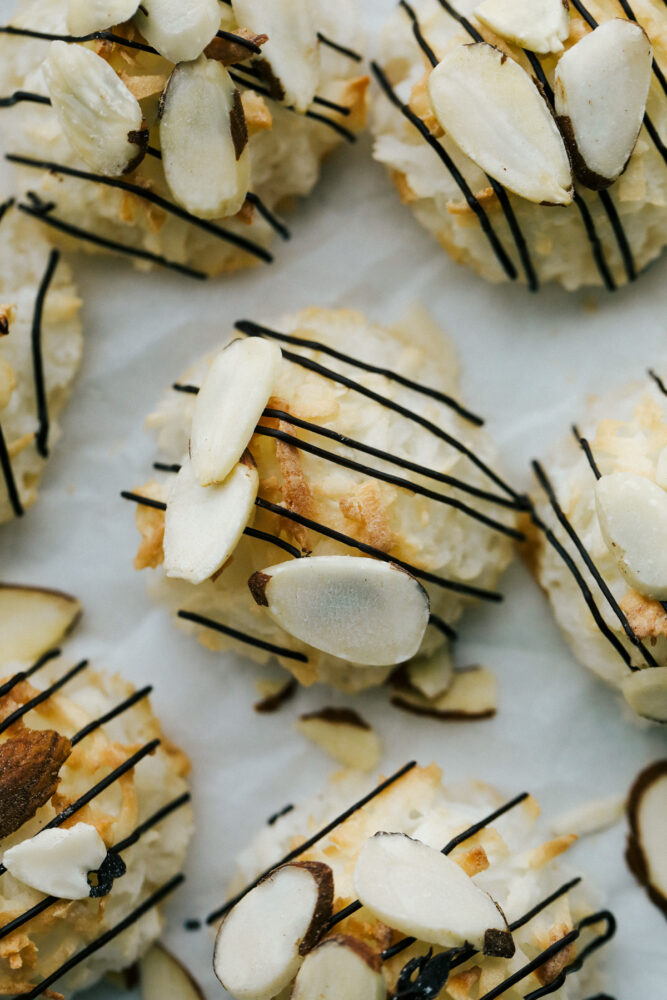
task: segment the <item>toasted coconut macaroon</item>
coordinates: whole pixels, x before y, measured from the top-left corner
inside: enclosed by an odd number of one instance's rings
[[[600,284],[610,290],[633,280],[667,243],[667,97],[660,67],[667,63],[665,8],[651,0],[617,3],[606,0],[548,0],[535,4],[498,0],[415,0],[414,4],[400,3],[383,33],[374,70],[379,84],[374,106],[375,158],[387,167],[401,198],[453,258],[492,282],[519,280],[534,290],[553,280],[569,290]]]
[[[69,663],[57,648],[44,649],[37,660],[22,657],[55,633],[53,615],[62,617],[64,595],[45,590],[33,610],[31,634],[21,646],[4,596],[12,588],[4,587],[0,615],[0,801],[0,994],[7,995],[40,993],[53,985],[68,995],[90,986],[111,970],[120,972],[135,962],[161,934],[163,922],[159,904],[182,880],[180,873],[193,827],[186,782],[190,764],[184,754],[166,739],[148,701],[150,687],[138,691],[124,679],[91,669],[86,662]],[[21,614],[28,625],[28,609],[24,603]],[[7,647],[16,658],[6,659]]]
[[[357,776],[341,771],[318,797],[299,805],[264,828],[239,855],[229,901],[209,916],[209,923],[220,921],[214,959],[214,971],[233,997],[267,1000],[281,990],[280,996],[375,1000],[389,996],[522,997],[544,988],[563,1000],[587,997],[601,988],[599,966],[587,947],[594,942],[603,943],[614,934],[615,920],[607,910],[593,912],[586,889],[558,860],[577,838],[567,835],[546,841],[540,829],[538,803],[526,793],[507,801],[494,789],[479,782],[448,789],[436,764],[422,769],[411,763],[369,792]]]
[[[69,395],[70,386],[79,366],[82,350],[82,335],[79,315],[81,304],[69,268],[45,240],[37,225],[19,212],[9,200],[0,207],[0,522],[19,516],[36,501],[40,477],[51,448],[60,436],[58,417]]]
[[[344,0],[334,8],[322,0],[305,5],[254,0],[189,0],[185,5],[156,0],[147,5],[121,3],[88,5],[80,0],[23,0],[6,35],[0,34],[0,106],[21,105],[4,113],[8,152],[17,155],[20,189],[33,192],[29,207],[69,245],[73,239],[90,251],[111,250],[128,255],[141,269],[160,264],[199,278],[273,260],[268,248],[276,234],[288,239],[289,233],[278,216],[296,196],[308,196],[317,181],[321,160],[342,142],[352,142],[365,124],[368,79],[361,67],[361,40],[354,0]]]
[[[242,320],[230,344],[189,368],[148,420],[157,435],[161,475],[126,496],[138,502],[137,523],[142,537],[135,568],[157,567],[157,591],[210,649],[237,648],[261,663],[273,655],[305,685],[320,681],[354,692],[383,682],[397,664],[439,649],[456,635],[452,627],[472,599],[500,600],[493,587],[511,556],[519,498],[493,469],[497,454],[479,419],[458,402],[457,364],[450,345],[420,309],[392,328],[376,326],[355,311],[312,309],[280,321],[277,330]]]
[[[644,381],[615,394],[597,398],[560,449],[544,466],[534,462],[539,488],[535,496],[534,561],[539,582],[548,595],[557,619],[578,659],[621,692],[637,714],[656,721],[667,722],[667,397],[662,380],[655,372]]]

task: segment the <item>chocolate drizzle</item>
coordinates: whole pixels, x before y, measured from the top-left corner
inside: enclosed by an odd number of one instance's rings
[[[317,33],[317,37],[320,43],[345,56],[356,62],[361,62],[363,57],[356,51],[333,41],[327,37],[322,33],[318,31]]]
[[[31,336],[31,343],[37,414],[39,425],[36,437],[36,447],[39,454],[44,458],[48,458],[48,437],[50,428],[47,395],[45,383],[42,350],[42,323],[44,303],[49,287],[58,264],[60,256],[58,250],[53,249],[50,254],[48,263],[39,287],[35,303],[33,314]]]
[[[601,473],[594,458],[590,444],[585,438],[581,436],[579,431],[576,425],[573,425],[572,430],[574,436],[584,453],[591,469],[597,479],[601,479]]]
[[[653,369],[649,369],[648,373],[658,387],[661,392],[662,393],[667,396],[667,386],[663,380]]]
[[[281,818],[291,812],[295,808],[293,804],[288,804],[280,810],[272,814],[267,820],[267,825],[272,826]]]
[[[15,516],[19,517],[24,514],[24,509],[19,494],[12,467],[10,458],[1,424],[0,425],[0,468],[2,471],[6,486],[9,501]]]
[[[16,709],[0,722],[0,735],[30,711],[49,699],[54,694],[85,669],[88,665],[88,660],[82,660],[49,687],[32,698]]]
[[[21,90],[17,90],[12,94],[6,97],[0,98],[0,108],[11,107],[23,102],[37,103],[51,106],[51,101],[48,97],[31,92]]]
[[[309,660],[305,654],[270,643],[239,631],[207,617],[181,608],[178,612],[178,617],[221,633],[241,642],[270,652],[277,656],[305,663]]]
[[[7,694],[18,684],[32,676],[47,664],[61,655],[61,649],[54,648],[41,655],[29,669],[18,672],[0,686],[0,699]]]

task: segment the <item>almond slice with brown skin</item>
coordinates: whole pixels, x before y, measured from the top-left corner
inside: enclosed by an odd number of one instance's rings
[[[456,862],[440,852],[404,834],[380,832],[366,841],[358,857],[354,872],[354,887],[359,900],[374,916],[394,929],[427,942],[444,947],[461,946],[467,942],[480,951],[487,949],[492,955],[514,954],[512,939],[502,912],[490,896],[478,887]]]
[[[356,711],[343,708],[325,708],[318,711],[302,715],[296,724],[297,730],[326,752],[335,760],[346,767],[368,772],[376,769],[381,757],[381,745],[378,735]]]
[[[67,7],[67,26],[70,33],[77,36],[84,35],[100,30],[104,30],[123,23],[131,19],[137,10],[139,5],[138,0],[68,0]]]
[[[639,774],[629,794],[627,810],[630,827],[626,855],[628,865],[641,885],[645,887],[651,900],[667,916],[667,822],[667,758],[649,766]]]
[[[89,167],[105,176],[116,176],[130,172],[142,161],[148,145],[148,135],[139,103],[109,64],[94,52],[80,45],[54,41],[50,47],[43,71],[52,104],[66,138]]]
[[[161,945],[157,944],[150,948],[139,964],[139,977],[142,1000],[205,1000],[202,990],[182,963]]]
[[[175,199],[191,213],[202,218],[226,218],[239,212],[248,194],[250,165],[247,147],[247,130],[240,95],[222,63],[202,56],[197,61],[179,65],[173,70],[161,99],[160,116],[160,136],[163,165],[167,182]]]
[[[9,663],[16,660],[26,662],[34,660],[42,654],[53,647],[73,628],[81,614],[81,604],[73,597],[57,590],[0,583],[0,663]]]
[[[638,24],[618,18],[607,21],[585,36],[563,55],[557,65],[555,81],[555,99],[558,122],[571,154],[576,174],[582,183],[595,190],[606,188],[624,171],[634,150],[644,116],[651,78],[652,46],[646,34]]]
[[[221,20],[220,8],[218,0],[143,0],[141,5],[134,18],[134,23],[146,40],[165,58],[174,63],[189,62],[197,59],[215,35],[220,26]]]
[[[167,498],[164,539],[164,563],[166,575],[187,580],[194,584],[201,583],[219,570],[231,555],[254,513],[259,481],[256,467],[249,454],[247,460],[236,465],[224,482],[206,487],[201,487],[194,474],[191,461],[187,458],[172,483]]]
[[[625,699],[631,707],[638,715],[656,722],[667,723],[667,667],[652,667],[631,672],[624,679],[622,685],[622,692]]]
[[[443,694],[430,699],[416,691],[399,688],[392,697],[392,704],[415,714],[451,721],[480,720],[490,718],[496,714],[497,706],[497,679],[491,671],[482,667],[476,667],[454,673],[451,685]]]
[[[59,784],[59,772],[73,749],[69,739],[52,730],[35,730],[23,729],[0,745],[0,840],[10,835],[31,819],[36,813],[54,794]]]
[[[540,54],[561,52],[569,33],[569,0],[489,0],[485,0],[473,11],[476,18],[502,38],[521,47]]]
[[[573,189],[570,163],[564,143],[547,103],[532,79],[518,63],[499,50],[484,42],[458,46],[449,51],[428,78],[428,92],[433,112],[446,133],[474,163],[509,190],[532,202],[565,205],[572,203]]]
[[[381,969],[381,960],[379,955],[371,950],[365,943],[354,937],[336,935],[326,939],[307,955],[298,973],[289,1000],[386,1000],[387,988]]]
[[[413,576],[392,564],[353,556],[318,556],[288,561],[254,574],[248,583],[257,603],[266,608],[273,619],[290,634],[316,648],[359,665],[392,665],[408,659],[419,649],[429,618],[429,600],[427,592]]]
[[[251,890],[229,913],[218,931],[214,956],[214,971],[223,986],[237,1000],[271,1000],[291,983],[302,963],[304,956],[316,945],[332,914],[334,889],[333,873],[327,864],[316,862],[295,862],[278,868]]]
[[[273,342],[259,338],[246,338],[233,341],[214,358],[202,383],[195,402],[191,429],[190,452],[194,471],[200,484],[206,486],[224,480],[246,449],[272,393],[282,360],[280,348]]]

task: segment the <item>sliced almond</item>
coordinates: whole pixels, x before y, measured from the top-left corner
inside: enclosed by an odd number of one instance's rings
[[[655,482],[664,490],[667,490],[667,445],[661,451],[656,464]]]
[[[623,800],[617,797],[589,800],[562,814],[552,823],[552,831],[559,837],[570,834],[580,837],[597,833],[615,824],[620,818],[623,812]]]
[[[411,661],[406,667],[407,678],[410,685],[431,701],[445,694],[452,684],[454,679],[454,663],[452,653],[449,647],[444,647],[429,656],[420,656]]]
[[[289,1000],[386,1000],[387,988],[381,969],[381,958],[359,939],[340,934],[326,939],[307,955],[298,973]]]
[[[116,176],[132,171],[143,159],[148,143],[148,131],[144,128],[143,113],[138,102],[107,61],[83,46],[56,41],[51,44],[43,70],[52,105],[67,139],[89,167],[105,175]]]
[[[202,57],[195,62],[179,65],[172,72],[161,101],[160,135],[163,165],[168,185],[175,199],[194,215],[203,218],[222,218],[234,215],[241,209],[249,189],[249,161],[244,113],[239,94],[222,63]]]
[[[626,856],[629,866],[640,884],[645,887],[651,899],[667,917],[667,838],[667,759],[656,762],[640,773],[630,792],[627,809],[630,827]]]
[[[613,19],[605,22],[581,39],[561,57],[557,65],[555,81],[555,99],[558,122],[572,156],[575,171],[581,182],[596,190],[606,188],[623,172],[634,150],[644,116],[651,78],[652,46],[646,34],[638,24],[622,19]]]
[[[597,479],[595,490],[597,513],[604,540],[617,561],[620,571],[633,588],[645,596],[661,600],[667,598],[667,493],[647,477],[627,472],[616,472]]]
[[[219,29],[221,21],[220,9],[218,0],[143,0],[141,5],[134,18],[134,23],[146,40],[165,58],[174,63],[189,62],[198,58]]]
[[[631,707],[638,715],[656,722],[667,723],[667,666],[665,667],[652,667],[631,672],[624,679],[622,685],[622,692],[625,699]]]
[[[359,665],[391,665],[408,659],[418,651],[429,619],[429,597],[421,584],[408,573],[388,563],[352,556],[320,556],[293,560],[268,568],[250,578],[249,586],[257,603],[265,607],[276,622],[290,634],[316,648]]]
[[[263,47],[263,54],[282,88],[285,103],[292,105],[299,111],[307,110],[315,95],[319,74],[319,47],[316,29],[310,4],[291,0],[232,0],[232,6],[237,22],[257,33],[266,33],[269,39]]]
[[[84,823],[78,823],[72,827],[47,829],[5,851],[2,860],[9,873],[20,882],[48,895],[70,900],[86,898],[90,895],[88,872],[100,868],[107,855],[106,846],[94,826]]]
[[[358,898],[374,916],[394,929],[429,943],[447,947],[460,946],[467,942],[479,950],[484,948],[486,935],[494,931],[512,941],[504,917],[492,898],[478,887],[453,860],[440,852],[401,833],[378,833],[363,844],[354,871],[354,887]],[[493,955],[498,953],[499,938],[493,934],[488,939]]]
[[[194,471],[201,485],[205,486],[224,480],[246,449],[274,388],[282,358],[280,349],[274,342],[257,337],[234,341],[215,357],[203,381],[196,399],[191,428],[190,450]]]
[[[420,715],[430,716],[444,720],[461,720],[486,719],[495,715],[497,710],[497,679],[491,671],[482,667],[478,667],[455,673],[450,687],[444,694],[432,699],[409,689],[398,689],[392,698],[392,703],[396,706]]]
[[[335,760],[347,767],[369,772],[375,769],[379,763],[381,755],[381,744],[379,738],[375,732],[355,710],[336,708],[326,708],[319,711],[302,715],[296,725],[299,732],[326,752]]]
[[[130,20],[138,9],[138,0],[68,0],[67,7],[67,26],[70,33],[74,35],[84,35],[94,32],[107,29]]]
[[[76,599],[60,591],[16,585],[0,584],[0,662],[7,663],[14,661],[32,661],[57,644],[73,627],[81,615],[81,605]]]
[[[157,944],[152,946],[139,962],[139,974],[142,1000],[206,1000],[202,990],[182,963],[161,945]]]
[[[442,128],[473,162],[511,191],[532,202],[567,205],[573,201],[573,189],[570,163],[564,143],[547,103],[531,78],[519,64],[499,50],[484,42],[454,47],[430,74],[427,86],[432,109]]]
[[[563,43],[569,36],[569,0],[499,0],[484,0],[475,10],[475,17],[502,38],[521,47],[540,54],[552,52],[557,53],[563,51]]]
[[[2,806],[0,813],[0,840],[15,832],[37,812],[54,794],[59,783],[59,771],[70,755],[72,747],[69,739],[52,730],[36,730],[24,729],[0,745],[0,802]]]
[[[316,862],[295,862],[276,869],[245,896],[229,913],[218,931],[214,956],[214,971],[223,986],[237,1000],[271,1000],[293,980],[306,954],[315,946],[332,914],[334,889],[333,874],[329,866]]]
[[[257,469],[252,461],[238,463],[224,482],[207,487],[201,487],[194,474],[191,461],[186,459],[172,482],[167,498],[164,539],[164,563],[166,576],[184,579],[196,584],[210,578],[229,558],[252,517],[259,484]]]

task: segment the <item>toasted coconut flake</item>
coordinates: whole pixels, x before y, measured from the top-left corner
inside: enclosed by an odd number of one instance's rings
[[[142,0],[141,6],[135,15],[134,22],[141,33],[154,48],[165,58],[174,63],[189,62],[197,59],[214,36],[220,26],[221,16],[218,0],[190,0],[186,3],[181,0]]]
[[[634,875],[647,892],[651,900],[667,917],[667,852],[665,848],[667,841],[667,758],[649,766],[638,775],[630,791],[627,807],[630,830],[626,852],[627,862]]]
[[[72,827],[47,829],[5,851],[2,860],[9,873],[17,880],[45,894],[72,900],[89,897],[91,887],[88,881],[88,873],[99,868],[107,856],[105,844],[94,826],[84,823],[78,823]]]
[[[355,710],[347,709],[326,708],[319,711],[302,715],[296,726],[301,733],[326,752],[335,760],[347,767],[369,772],[377,768],[381,755],[381,744],[379,738],[375,732]]]
[[[541,54],[562,52],[564,42],[569,36],[569,5],[567,0],[533,0],[529,3],[524,0],[484,0],[475,10],[475,17],[502,38],[525,49]]]
[[[73,628],[81,613],[81,606],[78,600],[60,591],[0,583],[0,662],[7,663],[15,660],[27,662],[33,660],[54,646]]]

